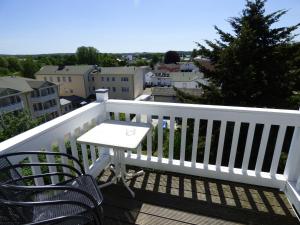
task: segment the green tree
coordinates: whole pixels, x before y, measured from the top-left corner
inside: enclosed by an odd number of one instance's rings
[[[78,48],[76,52],[76,56],[79,64],[87,64],[91,65],[98,64],[98,57],[99,53],[97,49],[93,47],[88,47],[82,46]]]
[[[24,77],[31,78],[35,78],[34,74],[39,70],[39,65],[30,57],[24,60],[22,64],[23,68],[22,73]]]
[[[8,68],[8,64],[9,66],[7,59],[4,57],[0,57],[0,67],[7,68]]]
[[[180,58],[179,54],[175,51],[169,51],[165,53],[164,59],[164,63],[167,64],[172,64],[180,62]]]
[[[291,70],[291,61],[294,60],[297,49],[292,41],[295,35],[293,33],[299,26],[299,24],[288,27],[278,27],[274,26],[287,11],[281,10],[268,14],[265,13],[265,0],[257,0],[253,1],[247,0],[245,8],[240,17],[234,17],[229,19],[229,23],[233,29],[233,34],[225,32],[214,26],[221,39],[214,41],[205,40],[208,47],[198,43],[198,55],[208,58],[214,66],[215,70],[209,70],[200,64],[200,70],[204,72],[205,76],[209,78],[211,87],[205,91],[215,90],[219,90],[219,103],[227,105],[253,106],[266,107],[289,107],[288,100],[294,90],[294,86],[298,78]]]
[[[22,111],[24,112],[20,112],[17,114],[12,113],[0,114],[0,142],[10,138],[28,130],[35,127],[41,123],[41,121],[36,119],[32,119],[30,115],[27,111]]]
[[[22,67],[19,60],[17,59],[19,58],[14,57],[10,57],[7,59],[8,65],[8,69],[13,72],[17,72],[22,70]]]
[[[72,54],[73,55],[66,55],[64,59],[64,65],[76,65],[78,61],[77,56]]]

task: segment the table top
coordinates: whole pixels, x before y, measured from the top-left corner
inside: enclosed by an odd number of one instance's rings
[[[77,139],[78,143],[87,144],[106,147],[130,149],[136,149],[139,145],[143,139],[150,130],[151,124],[146,123],[142,123],[127,121],[119,121],[107,120],[85,133]]]

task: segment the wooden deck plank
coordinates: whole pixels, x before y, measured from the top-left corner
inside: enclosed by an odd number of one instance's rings
[[[120,185],[115,185],[107,187],[102,190],[104,197],[104,210],[106,218],[129,224],[227,224],[270,224],[274,225],[281,224],[297,224],[297,220],[283,193],[273,189],[216,180],[155,171],[146,170],[144,176],[128,182],[137,195],[133,200],[126,189]],[[109,172],[105,171],[100,178],[100,182],[106,181],[109,177]]]

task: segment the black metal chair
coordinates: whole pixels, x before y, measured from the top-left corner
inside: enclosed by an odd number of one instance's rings
[[[92,176],[85,174],[83,167],[78,160],[71,155],[57,152],[35,151],[29,152],[19,152],[0,155],[0,224],[11,225],[27,224],[28,225],[53,224],[75,225],[76,224],[102,224],[102,209],[101,205],[103,198],[95,180]],[[70,163],[66,164],[58,163],[39,162],[35,163],[18,163],[14,164],[10,157],[26,157],[31,155],[44,156],[48,155],[55,157],[66,157],[68,162],[73,161],[72,166]],[[22,176],[18,171],[19,169],[32,166],[52,166],[69,168],[71,173],[59,172],[50,172],[34,175]],[[69,177],[63,181],[57,184],[52,184],[40,186],[27,185],[30,180],[32,181],[34,178],[41,179],[45,178],[49,179],[53,176],[58,176]],[[79,170],[74,167],[77,163]]]

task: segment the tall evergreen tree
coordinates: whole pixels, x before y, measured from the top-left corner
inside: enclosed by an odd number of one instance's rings
[[[210,87],[205,88],[206,94],[203,96],[214,97],[214,101],[208,98],[197,99],[202,103],[211,102],[216,102],[220,104],[246,106],[271,107],[291,107],[288,100],[293,94],[295,88],[295,84],[298,78],[291,68],[297,49],[295,45],[292,41],[295,36],[293,32],[298,28],[300,24],[288,27],[278,27],[274,26],[287,11],[281,10],[268,14],[265,13],[265,4],[266,0],[246,0],[246,5],[240,17],[233,17],[228,20],[233,30],[233,33],[226,32],[215,26],[215,28],[219,36],[219,40],[213,41],[206,40],[207,47],[198,43],[198,47],[197,54],[209,59],[214,66],[214,70],[210,70],[199,64],[200,69],[210,81]]]

